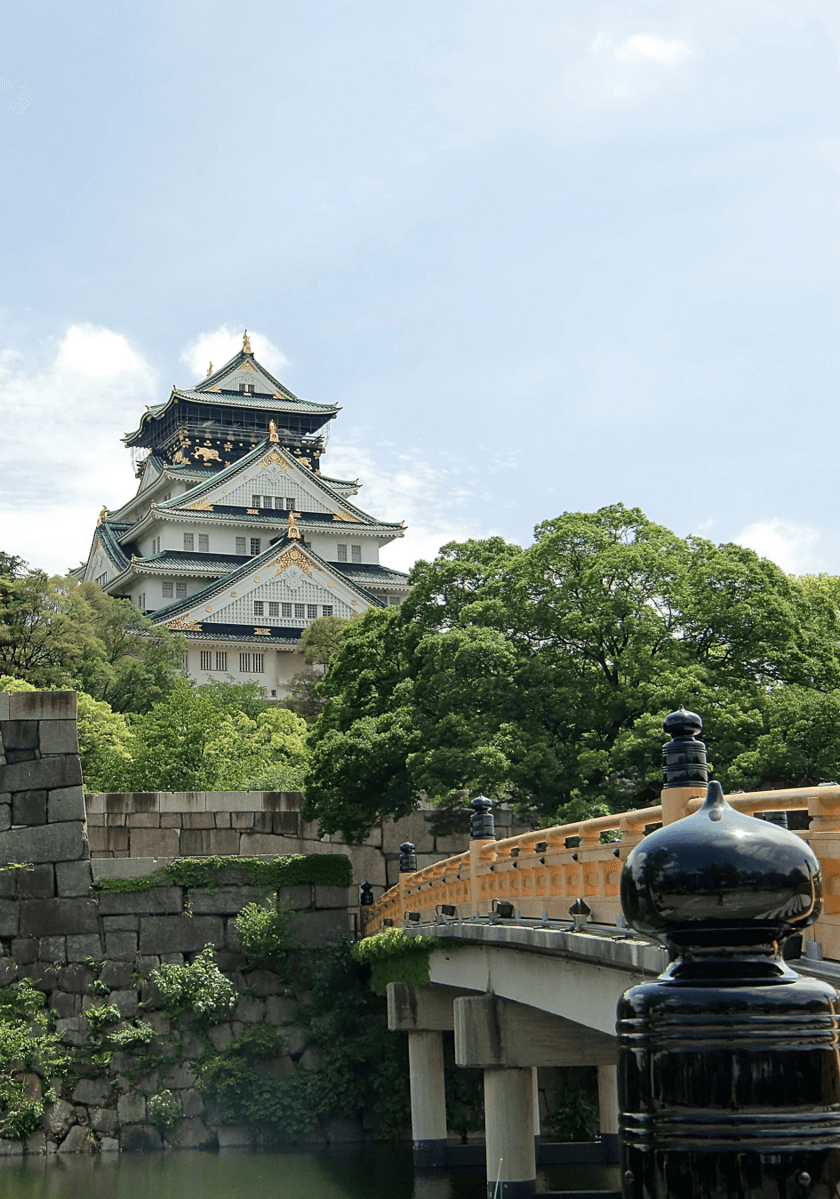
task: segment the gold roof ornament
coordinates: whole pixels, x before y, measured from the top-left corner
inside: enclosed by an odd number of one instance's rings
[[[288,512],[288,524],[287,535],[289,539],[300,540],[301,538],[301,534],[297,524],[297,520],[302,514],[290,511]]]
[[[212,361],[208,364],[207,375],[208,378],[212,375],[213,371],[213,366]]]
[[[269,441],[273,443],[279,443],[279,438],[275,421],[270,418],[269,425]]]
[[[243,344],[242,348],[244,353],[249,354],[253,353],[247,329],[246,329],[243,336]]]
[[[98,528],[101,526],[103,519],[107,517],[108,513],[107,507],[103,505],[96,522],[96,527]]]

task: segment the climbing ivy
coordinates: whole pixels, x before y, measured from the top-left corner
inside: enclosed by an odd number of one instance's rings
[[[428,985],[430,981],[429,968],[429,955],[436,950],[462,948],[464,943],[459,940],[419,935],[411,938],[400,928],[392,927],[370,936],[355,944],[352,951],[354,959],[371,967],[370,985],[375,994],[385,995],[389,982],[403,982],[415,986]]]
[[[120,893],[141,892],[163,886],[178,885],[191,889],[204,887],[212,892],[218,884],[218,875],[224,871],[242,872],[243,878],[225,879],[226,885],[251,885],[276,889],[306,884],[348,887],[352,882],[352,871],[349,859],[344,854],[281,855],[267,862],[263,859],[233,856],[211,856],[204,858],[176,858],[152,874],[137,878],[102,878],[94,884],[95,890]]]

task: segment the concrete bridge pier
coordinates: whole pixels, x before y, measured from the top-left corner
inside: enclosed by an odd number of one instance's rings
[[[602,1084],[599,1077],[599,1091],[603,1104],[601,1117],[610,1138],[610,1158],[615,1159],[618,1146],[616,1076],[617,1043],[615,1038],[539,1009],[486,993],[454,999],[455,1056],[457,1065],[484,1069],[486,1166],[488,1196],[512,1199],[534,1195],[536,1180],[535,1136],[539,1131],[534,1079],[537,1066],[563,1066],[594,1065],[604,1068]]]
[[[444,1073],[443,1032],[454,1029],[453,1004],[455,999],[471,993],[459,988],[444,986],[416,988],[404,983],[390,983],[387,990],[389,1030],[408,1032],[412,1130],[415,1166],[422,1168],[440,1168],[445,1167],[447,1136]]]

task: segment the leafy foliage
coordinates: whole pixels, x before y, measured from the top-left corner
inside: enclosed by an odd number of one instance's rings
[[[588,815],[598,803],[615,812],[656,802],[661,784],[659,756],[662,718],[682,702],[704,715],[711,760],[724,785],[756,785],[831,772],[840,756],[840,734],[833,734],[829,753],[808,742],[806,716],[782,747],[780,693],[795,688],[831,696],[840,689],[840,583],[825,578],[796,580],[746,548],[679,537],[634,509],[615,504],[593,513],[567,513],[536,527],[534,544],[525,550],[497,538],[449,544],[432,563],[418,561],[411,575],[413,590],[400,607],[368,611],[345,629],[318,689],[326,704],[311,733],[303,813],[323,828],[358,841],[379,817],[407,815],[423,793],[438,803],[464,792],[511,799],[521,816],[562,821]]]
[[[249,966],[256,966],[262,963],[278,965],[287,951],[298,946],[293,934],[295,914],[288,902],[275,896],[265,904],[253,903],[247,904],[236,917],[235,922],[240,934],[243,952]]]
[[[428,937],[420,935],[410,938],[401,928],[391,927],[353,944],[352,955],[356,961],[369,965],[371,969],[370,987],[375,994],[385,995],[388,982],[404,982],[414,986],[429,985],[429,955],[436,950],[461,948],[465,942],[450,938]]]
[[[567,1077],[556,1090],[549,1113],[543,1122],[544,1132],[553,1139],[560,1141],[591,1141],[594,1137],[593,1129],[599,1117],[599,1107],[596,1098],[582,1083],[573,1077]]]
[[[191,889],[202,887],[215,888],[220,873],[225,872],[228,885],[244,884],[275,889],[305,884],[347,887],[352,883],[352,868],[346,854],[314,854],[281,856],[269,860],[234,856],[209,856],[205,858],[181,858],[172,860],[159,870],[148,876],[129,879],[103,878],[96,883],[97,889],[115,892],[146,891],[158,886],[179,885]],[[235,877],[227,877],[231,872]]]
[[[190,964],[179,965],[167,963],[152,971],[150,977],[160,991],[164,1013],[168,1016],[175,1017],[185,1012],[191,1012],[199,1025],[208,1025],[219,1022],[229,1017],[235,1009],[237,998],[233,984],[222,974],[215,962],[215,950],[212,944],[207,944]]]
[[[164,1132],[173,1128],[182,1115],[181,1105],[175,1095],[168,1089],[165,1089],[153,1095],[147,1101],[147,1112],[149,1121]]]
[[[38,1076],[48,1079],[60,1078],[67,1069],[69,1058],[44,1009],[44,996],[34,988],[30,979],[24,979],[10,987],[0,990],[0,1137],[18,1140],[39,1128],[44,1112],[44,1101],[55,1099],[54,1093],[38,1080]]]

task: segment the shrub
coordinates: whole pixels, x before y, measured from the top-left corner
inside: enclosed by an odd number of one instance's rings
[[[286,951],[297,947],[297,943],[292,934],[291,928],[295,915],[288,902],[276,897],[265,904],[248,903],[234,920],[241,936],[243,952],[249,965],[254,966],[264,962],[279,966]]]
[[[48,1078],[60,1077],[66,1070],[69,1058],[43,1009],[45,1000],[43,994],[35,990],[29,978],[0,991],[0,1137],[14,1140],[27,1136],[39,1127],[44,1113],[44,1102],[53,1100],[56,1096],[49,1086],[42,1095],[40,1083],[35,1094],[28,1090],[33,1080],[22,1077],[27,1071]]]
[[[215,962],[215,950],[212,944],[207,944],[191,963],[183,965],[166,964],[151,972],[150,980],[157,985],[161,995],[164,1014],[170,1017],[175,1017],[185,1012],[192,1012],[197,1022],[203,1025],[218,1023],[231,1015],[236,1005],[237,998],[234,986],[221,972]]]
[[[147,1102],[148,1120],[162,1131],[166,1131],[172,1128],[182,1116],[181,1104],[171,1091],[167,1089],[151,1096]]]

